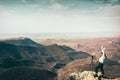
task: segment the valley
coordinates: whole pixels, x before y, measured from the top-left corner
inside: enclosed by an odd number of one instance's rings
[[[105,63],[105,71],[108,77],[112,78],[116,78],[120,77],[120,73],[119,69],[120,65],[120,39],[119,37],[105,38],[97,38],[79,39],[47,39],[33,40],[29,38],[25,38],[22,37],[18,38],[14,38],[2,40],[0,40],[0,79],[8,80],[7,79],[8,75],[10,78],[9,80],[18,80],[26,78],[24,79],[28,80],[33,80],[35,77],[35,80],[39,80],[45,76],[46,75],[51,76],[47,79],[46,77],[44,80],[53,80],[57,78],[59,80],[63,80],[63,78],[65,78],[64,80],[67,80],[72,72],[78,72],[89,71],[94,70],[90,68],[91,64],[91,55],[92,55],[96,57],[96,58],[92,67],[94,69],[97,64],[98,58],[100,55],[100,46],[104,46],[108,49],[106,49],[106,53],[108,58]],[[14,77],[14,79],[9,76],[9,72],[13,72],[12,75],[13,73],[12,77]],[[30,77],[24,77],[23,78],[22,73],[26,72],[25,73],[24,75],[28,75]],[[14,73],[20,74],[20,75],[19,79],[18,78]],[[31,72],[31,74],[28,73],[29,69]],[[41,77],[38,77],[37,78],[38,73]],[[40,73],[44,73],[44,75],[42,74]],[[37,75],[33,75],[33,74],[37,74]],[[19,73],[16,72],[19,71]],[[114,71],[113,69],[114,67]]]

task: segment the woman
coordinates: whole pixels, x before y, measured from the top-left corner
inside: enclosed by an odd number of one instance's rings
[[[105,77],[104,68],[103,69],[105,58],[106,60],[105,47],[102,46],[101,49],[101,55],[99,59],[99,62],[95,69],[96,74],[93,76],[97,77],[98,75],[97,76],[98,70],[99,69],[100,69],[102,73],[102,77]]]

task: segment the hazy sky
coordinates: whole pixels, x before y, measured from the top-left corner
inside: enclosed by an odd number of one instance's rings
[[[57,32],[120,32],[120,0],[0,0],[0,33],[36,33]]]

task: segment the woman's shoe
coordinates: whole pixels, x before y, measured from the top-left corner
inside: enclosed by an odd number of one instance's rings
[[[98,77],[97,73],[96,75],[95,73],[94,77]]]

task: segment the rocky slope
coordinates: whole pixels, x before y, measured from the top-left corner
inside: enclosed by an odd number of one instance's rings
[[[95,61],[94,62],[91,66],[91,58],[89,57],[90,58],[86,58],[72,61],[65,66],[65,67],[58,70],[58,74],[60,78],[63,77],[61,78],[65,78],[65,80],[67,80],[70,73],[75,72],[82,72],[87,70],[88,71],[94,71],[95,67],[95,65],[96,67],[98,63]],[[110,78],[115,78],[120,77],[120,71],[119,70],[120,64],[116,62],[111,60],[107,60],[104,65],[104,68],[106,76],[108,76]]]
[[[58,75],[50,71],[36,68],[28,67],[12,67],[14,68],[4,69],[0,69],[0,80],[54,80],[56,77]]]

